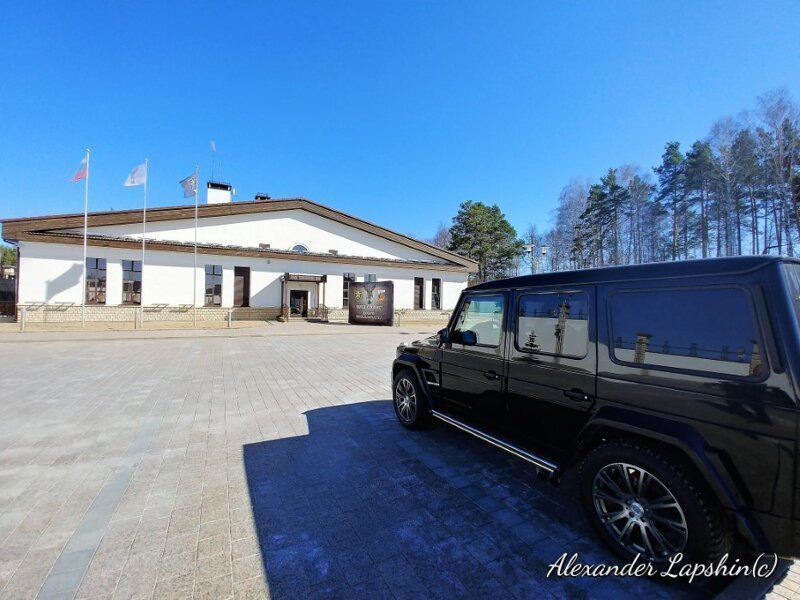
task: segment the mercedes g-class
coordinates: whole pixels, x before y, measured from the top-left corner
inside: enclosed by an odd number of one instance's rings
[[[563,473],[576,468],[583,509],[599,536],[626,560],[638,554],[654,562],[666,562],[679,553],[688,561],[711,561],[727,551],[734,536],[755,552],[774,552],[782,556],[800,556],[800,465],[797,454],[800,353],[800,260],[775,257],[735,257],[549,273],[482,283],[464,290],[447,327],[432,338],[399,347],[391,375],[395,415],[405,427],[417,428],[434,419],[453,425],[532,464],[542,478],[557,482]]]

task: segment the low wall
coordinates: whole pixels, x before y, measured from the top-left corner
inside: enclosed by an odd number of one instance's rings
[[[162,321],[193,321],[192,306],[144,306],[118,306],[86,305],[85,310],[85,318],[87,322],[137,322],[141,317],[145,322]],[[22,309],[26,310],[26,323],[65,323],[81,321],[81,305],[42,304],[17,305],[16,318],[20,322]],[[439,310],[415,310],[406,309],[394,311],[394,325],[412,322],[444,322],[450,319],[451,311]],[[277,319],[281,312],[280,307],[238,307],[232,309],[232,320],[241,321],[264,321]],[[196,307],[197,321],[224,321],[228,319],[229,307]],[[328,322],[347,322],[349,314],[347,309],[328,309]]]
[[[404,309],[394,311],[394,316],[393,321],[395,326],[405,323],[414,322],[444,322],[448,321],[451,315],[451,311],[443,310],[419,310]],[[329,309],[328,314],[328,320],[331,322],[348,322],[349,314],[348,309]]]
[[[85,318],[87,322],[134,322],[141,317],[145,322],[160,321],[193,321],[194,313],[191,306],[144,306],[116,306],[86,305],[85,310]],[[26,310],[26,323],[64,323],[81,321],[81,305],[32,304],[30,305],[17,305],[16,320],[20,322],[22,309]],[[240,321],[275,320],[280,313],[280,307],[270,307],[254,308],[238,307],[233,309],[232,320]],[[196,307],[196,318],[200,321],[224,321],[228,319],[229,307]]]

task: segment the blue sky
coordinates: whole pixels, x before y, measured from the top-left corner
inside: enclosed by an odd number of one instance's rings
[[[202,182],[210,176],[210,140],[217,141],[217,178],[234,183],[239,201],[264,191],[275,197],[306,197],[419,238],[432,235],[439,221],[449,222],[461,202],[469,199],[498,204],[521,234],[530,222],[545,228],[561,189],[572,178],[598,178],[611,166],[634,162],[648,168],[656,164],[668,139],[687,144],[706,135],[714,120],[754,107],[759,94],[784,85],[800,101],[800,2],[521,2],[343,1],[319,2],[7,2],[0,29],[0,218],[83,211],[83,187],[68,184],[87,146],[92,149],[90,211],[140,207],[141,189],[121,186],[131,168],[150,158],[149,204],[157,207],[184,203],[178,182],[200,164]]]

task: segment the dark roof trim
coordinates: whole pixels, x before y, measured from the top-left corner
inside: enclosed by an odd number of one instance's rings
[[[292,198],[264,201],[235,202],[218,204],[202,205],[198,207],[198,218],[204,218],[292,210],[302,210],[354,228],[365,232],[468,268],[473,271],[477,271],[477,262],[453,252],[432,245],[398,233],[367,221],[303,198]],[[8,241],[17,241],[22,233],[41,232],[58,229],[83,228],[83,213],[58,215],[10,219],[2,221],[3,229],[3,238]],[[140,223],[142,219],[142,209],[88,213],[88,227]],[[192,204],[148,209],[147,218],[148,222],[187,219],[193,219],[195,208]]]
[[[197,244],[198,254],[210,255],[241,256],[268,259],[281,259],[310,262],[366,265],[398,268],[469,273],[468,267],[451,263],[440,263],[420,261],[324,254],[307,252],[303,253],[271,249],[261,249],[210,244]],[[16,240],[49,243],[61,243],[73,245],[83,245],[83,235],[78,233],[56,232],[22,232]],[[142,250],[141,240],[136,238],[89,235],[87,239],[89,247],[105,247]],[[195,246],[191,243],[151,240],[146,240],[146,248],[160,251],[193,252]]]

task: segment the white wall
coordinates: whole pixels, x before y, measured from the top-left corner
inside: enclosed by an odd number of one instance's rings
[[[18,293],[18,303],[46,302],[50,303],[61,302],[73,302],[79,305],[82,301],[81,295],[83,270],[82,265],[82,248],[62,245],[19,242],[20,255]]]
[[[208,217],[200,219],[197,233],[198,242],[259,248],[259,244],[270,244],[272,249],[289,250],[296,244],[303,244],[312,252],[327,253],[333,248],[341,255],[380,258],[395,258],[443,263],[442,259],[303,210],[288,210],[277,212]],[[175,241],[194,243],[194,222],[191,218],[186,220],[160,221],[148,223],[146,237],[150,239]],[[141,224],[90,227],[89,232],[93,234],[141,238]],[[82,233],[83,229],[72,229],[73,232]]]
[[[77,304],[82,303],[83,246],[28,242],[20,242],[19,303],[48,302],[71,302]],[[147,305],[161,303],[173,305],[192,303],[193,253],[147,251],[145,259],[142,292],[142,304]],[[86,257],[105,258],[107,262],[106,305],[117,305],[122,303],[122,260],[141,260],[141,251],[89,246]],[[197,292],[198,306],[204,303],[204,264],[202,255],[198,255]],[[229,285],[225,286],[223,281],[223,294],[227,286],[230,290],[232,304],[232,272]]]
[[[426,308],[430,307],[431,278],[442,278],[442,309],[452,309],[467,281],[467,274],[445,271],[343,264],[212,255],[197,253],[197,304],[203,306],[205,296],[205,264],[223,265],[223,306],[232,306],[234,266],[250,267],[251,307],[276,307],[281,305],[281,289],[280,276],[285,273],[327,275],[329,279],[325,285],[325,304],[331,308],[342,307],[343,276],[345,272],[356,273],[358,281],[363,281],[366,273],[375,273],[379,281],[394,280],[396,309],[413,308],[413,277],[425,277]],[[20,241],[19,302],[23,304],[38,302],[82,302],[82,246]],[[193,256],[190,252],[146,251],[142,289],[143,305],[163,303],[173,305],[192,304]],[[122,292],[122,260],[141,260],[141,251],[89,246],[87,256],[107,259],[107,305],[121,304]],[[297,288],[317,290],[315,283]]]

